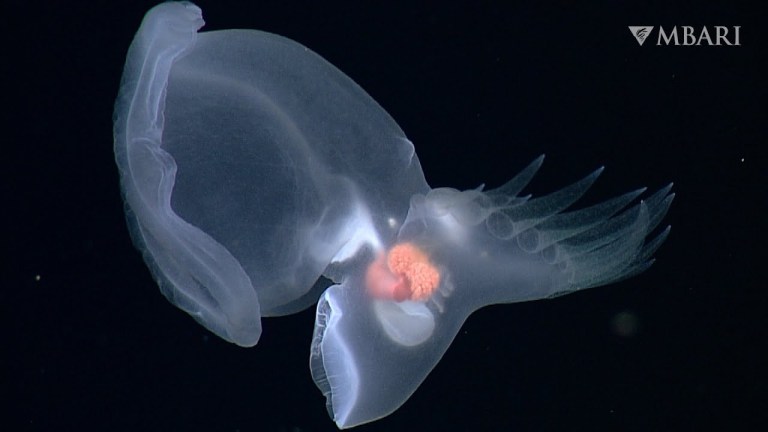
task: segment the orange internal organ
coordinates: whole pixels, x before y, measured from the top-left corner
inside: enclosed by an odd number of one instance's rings
[[[394,246],[386,255],[382,254],[370,265],[366,273],[366,284],[369,294],[376,298],[392,300],[400,302],[406,300],[425,301],[432,295],[439,285],[440,281],[440,273],[430,261],[427,255],[412,243],[402,243]]]

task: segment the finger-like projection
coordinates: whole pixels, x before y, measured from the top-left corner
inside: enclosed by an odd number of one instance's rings
[[[166,297],[220,337],[243,346],[253,346],[259,340],[261,317],[294,313],[317,302],[316,323],[310,353],[310,371],[327,400],[328,411],[340,429],[383,418],[403,404],[438,362],[470,313],[485,305],[547,298],[620,280],[645,270],[670,229],[651,237],[673,199],[669,186],[632,205],[644,190],[634,191],[590,207],[568,211],[598,177],[600,170],[550,195],[535,198],[521,193],[544,161],[538,157],[505,185],[493,190],[431,189],[426,182],[413,146],[392,118],[352,80],[306,47],[282,37],[254,30],[233,30],[197,33],[203,22],[200,9],[190,3],[163,3],[148,12],[129,50],[115,113],[115,154],[121,177],[131,234]]]

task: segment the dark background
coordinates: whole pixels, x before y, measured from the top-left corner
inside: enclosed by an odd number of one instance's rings
[[[654,189],[674,180],[677,196],[666,221],[674,228],[651,270],[628,281],[548,301],[490,307],[472,315],[444,357],[414,395],[394,414],[357,430],[515,430],[745,430],[764,426],[766,418],[766,317],[765,250],[767,109],[766,8],[759,2],[473,2],[354,2],[199,1],[208,29],[255,28],[284,35],[308,46],[353,78],[396,119],[414,143],[430,185],[463,188],[500,185],[541,152],[548,158],[529,191],[538,194],[556,190],[603,164],[608,168],[585,200],[590,203],[644,185]],[[161,431],[333,431],[322,395],[311,380],[307,363],[315,311],[265,321],[262,339],[254,349],[243,349],[219,340],[163,298],[127,235],[112,148],[112,110],[128,45],[152,1],[5,1],[1,7],[3,44],[2,216],[3,226],[0,313],[3,327],[0,429],[46,431],[134,430]],[[626,26],[741,25],[741,47],[655,47],[655,35],[640,48]],[[618,316],[637,322],[629,333],[616,330]]]

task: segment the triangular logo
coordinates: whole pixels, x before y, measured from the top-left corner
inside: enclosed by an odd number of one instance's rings
[[[628,28],[639,44],[641,47],[652,31],[654,27],[652,26],[628,26]]]

